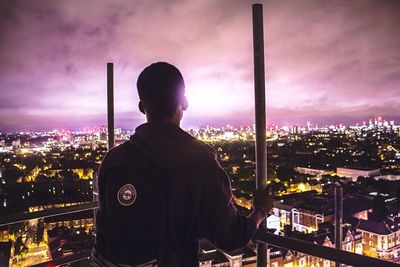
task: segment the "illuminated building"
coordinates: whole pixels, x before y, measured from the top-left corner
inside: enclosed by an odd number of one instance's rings
[[[0,242],[8,242],[10,239],[9,231],[8,226],[1,226],[0,229]]]
[[[360,231],[348,227],[346,232],[346,227],[343,232],[342,249],[343,250],[354,253],[361,254],[362,254],[363,250],[362,241],[362,235]]]
[[[390,175],[385,175],[375,176],[374,179],[377,180],[395,181],[399,181],[400,179],[400,175],[396,175],[388,174]]]
[[[296,125],[294,126],[292,126],[291,129],[291,134],[296,135],[300,133],[300,127]]]
[[[284,205],[286,204],[279,202],[281,201],[275,201],[273,207],[272,211],[273,215],[279,218],[280,220],[280,230],[283,230],[285,225],[290,225],[291,223],[291,215],[292,207],[289,205]]]
[[[396,219],[392,220],[388,219],[378,222],[371,220],[365,220],[361,219],[356,222],[357,230],[361,232],[362,235],[363,253],[368,256],[381,258],[391,260],[399,260],[400,256],[400,220]]]
[[[302,183],[304,182],[298,183],[290,183],[287,188],[285,194],[297,193],[309,191],[315,191],[319,193],[322,193],[322,189],[321,184],[317,181],[313,180],[313,181]]]
[[[36,178],[39,174],[41,169],[37,166],[35,166],[26,176],[22,178],[23,182],[32,182],[36,181]]]
[[[333,220],[333,215],[324,215],[323,213],[319,213],[309,210],[308,210],[293,208],[291,213],[292,229],[292,230],[296,230],[302,232],[310,233],[318,230],[318,225],[326,221],[330,221]]]
[[[297,167],[296,166],[295,171],[299,173],[312,175],[319,176],[326,175],[330,175],[334,173],[333,171],[324,170],[320,169],[316,169],[303,167]]]
[[[333,220],[333,215],[326,215],[322,212],[316,212],[311,210],[293,207],[277,201],[274,203],[273,212],[274,216],[280,218],[280,227],[282,231],[286,225],[291,225],[292,231],[297,231],[307,233],[309,233],[317,231],[320,224],[324,222]]]
[[[353,182],[357,181],[357,178],[361,176],[362,177],[369,177],[374,176],[381,175],[380,169],[376,169],[358,168],[339,168],[338,166],[336,173],[337,176],[342,177],[350,178]]]

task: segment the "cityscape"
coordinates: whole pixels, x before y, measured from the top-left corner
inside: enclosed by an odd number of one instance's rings
[[[400,266],[400,33],[400,0],[306,0],[220,1],[186,0],[175,1],[45,0],[27,1],[1,0],[0,9],[0,267],[88,266],[101,258],[122,263],[143,263],[148,247],[154,248],[149,265],[154,266],[155,256],[159,251],[152,242],[141,227],[129,228],[130,223],[143,219],[145,226],[161,221],[139,211],[140,218],[132,212],[121,212],[122,221],[102,213],[104,204],[98,181],[101,165],[110,148],[121,146],[135,133],[135,127],[152,120],[152,108],[158,109],[169,101],[161,92],[169,88],[159,75],[147,79],[159,83],[155,88],[160,102],[151,107],[140,93],[140,75],[149,64],[170,63],[179,70],[179,99],[174,99],[175,115],[167,119],[215,150],[219,164],[229,177],[233,196],[226,190],[225,202],[238,220],[236,210],[259,225],[253,238],[246,246],[234,251],[225,251],[219,241],[202,239],[189,253],[176,253],[175,262],[185,262],[186,256],[201,267],[342,267],[353,266],[389,267]],[[188,182],[186,173],[168,197],[177,197],[173,205],[164,197],[157,207],[168,205],[175,213],[171,224],[179,232],[189,232],[195,236],[191,242],[196,244],[199,237],[193,233],[208,223],[176,223],[179,210],[185,219],[210,219],[188,204],[206,205],[212,212],[225,211],[210,196],[204,201],[192,201],[196,194],[186,188],[208,191],[207,180],[195,179],[205,185]],[[137,183],[130,181],[112,194],[125,207],[143,199],[136,196]],[[229,231],[228,217],[222,216],[215,234],[232,241],[242,231]],[[257,200],[259,193],[269,207],[270,196],[256,191],[267,186],[271,188],[273,207],[269,214]],[[101,230],[104,217],[123,223],[125,227],[116,226],[118,235],[107,226]],[[186,234],[176,238],[181,244],[168,240],[172,250],[181,245],[186,249]],[[166,147],[165,157],[171,159],[178,154],[174,143]],[[96,245],[107,243],[119,257],[111,256]],[[150,141],[142,146],[165,147],[155,142],[152,134],[142,134]],[[160,229],[151,233],[159,237],[168,232],[160,222]],[[97,242],[105,232],[115,242]],[[148,192],[143,209],[150,213]],[[209,189],[216,197],[225,195]],[[200,164],[185,167],[202,169]]]
[[[344,209],[342,250],[378,258],[393,262],[400,262],[400,126],[379,116],[352,126],[338,125],[318,126],[309,122],[305,125],[279,126],[273,125],[267,129],[267,183],[272,186],[274,205],[272,215],[267,218],[268,228],[276,234],[295,238],[334,248],[334,187],[341,185],[344,193],[343,204]],[[107,151],[107,127],[99,127],[78,131],[58,130],[43,132],[0,133],[0,216],[8,216],[18,213],[30,212],[74,205],[92,201],[96,190],[96,177],[100,163]],[[1,226],[0,231],[1,252],[0,261],[15,266],[28,266],[89,250],[93,246],[94,213],[90,210],[81,212],[38,219]],[[250,214],[252,193],[255,188],[255,126],[243,127],[228,126],[218,128],[208,127],[197,129],[187,129],[188,133],[213,147],[217,153],[219,162],[230,177],[235,206],[244,214]],[[200,266],[231,266],[238,261],[243,266],[253,266],[257,257],[251,246],[233,252],[219,251],[208,240],[202,240],[199,254]],[[270,266],[333,266],[333,262],[293,251],[269,246]],[[135,132],[131,130],[115,129],[116,146],[124,142]],[[85,266],[83,262],[72,264],[78,266]]]

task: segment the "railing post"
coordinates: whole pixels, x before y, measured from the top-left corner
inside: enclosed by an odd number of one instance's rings
[[[252,7],[253,33],[254,70],[255,110],[256,134],[256,189],[264,189],[267,183],[266,178],[267,178],[266,171],[266,130],[265,87],[264,51],[263,15],[263,8],[262,4],[254,4]],[[257,267],[267,267],[267,245],[264,243],[257,243]],[[266,226],[266,219],[263,225]]]
[[[108,128],[108,149],[113,148],[115,144],[114,139],[114,76],[113,63],[107,63],[107,106]],[[94,175],[92,188],[93,190],[93,200],[94,202],[98,201],[98,177],[99,171],[96,171]],[[96,225],[96,218],[97,210],[95,209],[93,210],[94,216],[94,225]]]
[[[335,248],[339,250],[343,249],[342,248],[342,236],[343,210],[343,189],[341,185],[337,185],[336,184],[334,193],[335,211],[335,231],[334,235],[335,243]],[[338,262],[336,262],[334,267],[339,267],[342,265]]]
[[[108,126],[108,149],[110,149],[114,147],[114,72],[113,63],[107,63],[107,104]]]
[[[94,173],[92,185],[93,201],[93,202],[97,202],[98,200],[98,176],[99,170],[96,170]],[[97,212],[97,208],[94,208],[93,211],[93,221],[95,226],[96,226]],[[96,235],[95,231],[94,230],[94,235]]]

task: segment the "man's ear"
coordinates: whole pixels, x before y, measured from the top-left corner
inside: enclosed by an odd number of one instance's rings
[[[146,114],[144,106],[141,100],[140,102],[139,100],[138,107],[141,113]]]
[[[181,99],[181,104],[182,110],[185,110],[183,111],[187,110],[188,106],[188,101],[186,97],[187,96],[183,96],[182,101]]]

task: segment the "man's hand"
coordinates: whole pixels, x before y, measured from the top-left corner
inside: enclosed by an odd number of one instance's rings
[[[267,187],[263,190],[257,190],[253,192],[253,206],[255,210],[259,209],[263,212],[265,216],[268,215],[271,210],[273,206],[273,201],[271,189],[271,186],[265,186]]]
[[[254,211],[250,214],[249,218],[255,221],[258,227],[260,223],[264,220],[271,210],[273,206],[273,200],[271,190],[271,186],[267,186],[264,190],[257,190],[253,192],[253,203]]]

